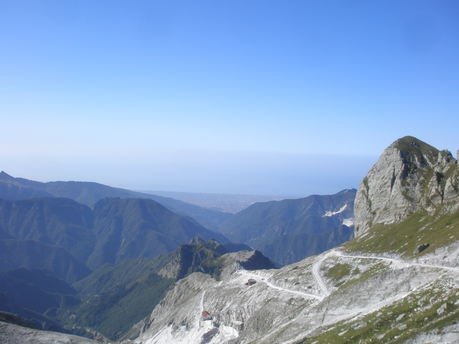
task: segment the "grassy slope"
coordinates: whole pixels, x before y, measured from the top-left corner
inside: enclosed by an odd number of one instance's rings
[[[381,224],[377,224],[370,229],[366,235],[352,240],[344,245],[346,251],[351,252],[378,253],[389,253],[400,254],[406,258],[412,258],[414,250],[420,245],[425,243],[429,243],[429,247],[417,255],[422,255],[433,251],[439,247],[445,246],[455,241],[459,240],[459,211],[451,214],[442,215],[443,207],[438,207],[436,211],[433,215],[429,215],[425,210],[414,213],[407,219],[400,223],[387,225]]]
[[[398,149],[402,152],[406,152],[404,155],[413,154],[421,161],[423,160],[422,155],[424,155],[431,159],[435,159],[438,155],[439,151],[434,147],[414,137],[410,136],[405,136],[395,142]]]
[[[444,280],[434,282],[414,292],[405,298],[397,301],[392,304],[357,319],[346,320],[321,329],[320,333],[313,334],[303,343],[328,343],[332,344],[357,343],[387,343],[402,344],[413,338],[418,334],[432,330],[440,330],[446,326],[459,323],[459,290],[452,281]]]
[[[459,323],[459,289],[455,281],[449,278],[443,278],[431,282],[407,296],[383,308],[361,317],[347,320],[322,328],[308,336],[303,343],[403,343],[421,333],[433,330],[439,331],[446,326]],[[418,257],[459,240],[459,211],[452,214],[442,214],[443,207],[439,207],[435,213],[430,215],[425,211],[417,212],[401,223],[389,225],[376,225],[370,229],[367,235],[354,239],[343,245],[347,253],[381,254],[386,253],[399,255],[407,259],[414,258],[413,250],[422,243],[429,243],[430,247],[415,256]],[[389,269],[386,262],[370,259],[358,259],[359,265],[368,264],[368,270],[360,271],[347,263],[330,263],[322,269],[322,273],[329,283],[339,290],[344,290],[384,273]]]

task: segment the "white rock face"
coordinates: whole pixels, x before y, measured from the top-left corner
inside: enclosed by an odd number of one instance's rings
[[[200,273],[195,273],[178,282],[176,286],[154,310],[139,337],[134,342],[138,344],[171,343],[211,343],[215,344],[232,343],[299,343],[320,333],[324,328],[333,329],[336,324],[345,321],[353,331],[366,327],[369,323],[365,316],[376,313],[406,298],[431,289],[440,290],[447,279],[449,289],[443,294],[459,292],[459,269],[432,265],[439,257],[435,253],[425,257],[422,263],[415,261],[406,262],[392,258],[365,256],[348,256],[339,250],[333,250],[318,256],[309,258],[278,270],[238,271],[219,281]],[[328,271],[337,266],[349,266],[349,272],[346,276],[338,278]],[[406,329],[408,318],[396,313],[393,317],[394,326]],[[431,307],[438,309],[446,302],[442,299],[431,299]],[[213,320],[203,320],[202,311],[210,312]],[[254,285],[245,285],[250,278],[257,280]],[[350,283],[347,288],[339,288],[343,283]],[[348,331],[343,329],[342,337]]]
[[[54,332],[36,330],[8,323],[0,322],[0,343],[5,344],[19,344],[23,343],[46,344],[52,343],[55,344],[96,344],[101,342],[95,341],[81,337]]]
[[[387,148],[359,185],[354,203],[355,229],[354,233],[355,237],[361,236],[373,225],[377,223],[388,224],[404,220],[410,214],[421,209],[426,209],[432,212],[439,205],[446,205],[447,211],[454,211],[458,209],[459,193],[459,175],[456,161],[448,151],[440,151],[413,137],[405,137],[396,141]]]

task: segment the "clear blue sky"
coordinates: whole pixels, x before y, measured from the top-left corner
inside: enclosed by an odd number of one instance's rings
[[[389,1],[266,1],[215,0],[211,1],[10,1],[0,0],[0,169],[14,176],[42,181],[65,180],[83,180],[130,188],[178,191],[291,195],[328,194],[356,186],[387,146],[399,137],[412,135],[440,149],[450,149],[455,156],[459,143],[459,1]]]

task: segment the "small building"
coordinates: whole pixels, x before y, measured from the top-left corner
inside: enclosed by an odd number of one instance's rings
[[[212,317],[207,311],[203,311],[202,313],[202,317],[204,321],[207,320],[212,320]]]

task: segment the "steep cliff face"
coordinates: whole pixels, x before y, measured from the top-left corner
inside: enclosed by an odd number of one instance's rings
[[[411,136],[406,136],[396,141],[386,148],[377,162],[361,182],[357,191],[354,207],[355,223],[354,237],[362,236],[372,225],[379,223],[389,224],[402,221],[415,211],[426,209],[431,213],[440,205],[444,206],[444,212],[451,212],[457,209],[459,205],[459,175],[457,161],[447,149],[441,151]]]

